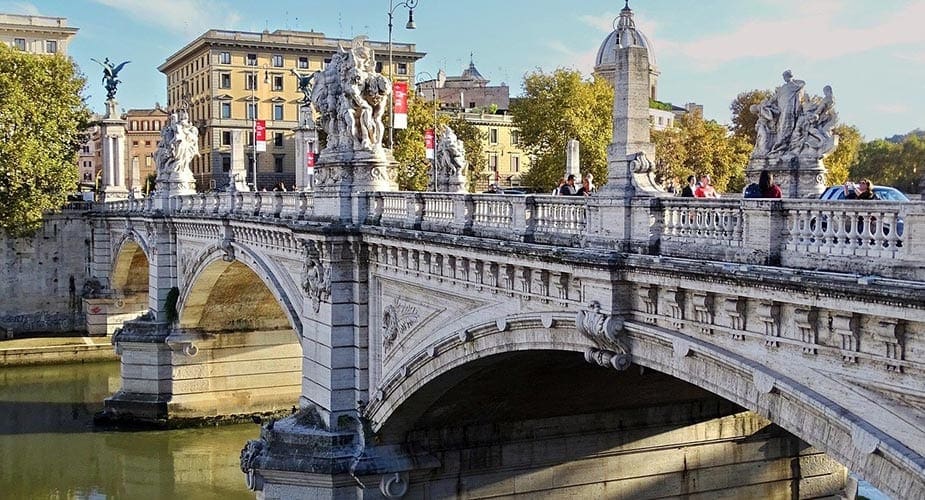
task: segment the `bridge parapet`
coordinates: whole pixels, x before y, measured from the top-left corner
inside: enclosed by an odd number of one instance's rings
[[[641,208],[647,216],[653,244],[645,253],[749,264],[778,265],[786,267],[920,280],[925,279],[925,202],[908,202],[830,201],[793,199],[773,200],[661,198]],[[401,192],[354,193],[355,203],[369,208],[353,222],[376,226],[420,230],[505,240],[573,247],[599,246],[602,240],[598,236],[625,222],[592,217],[610,199],[596,198]],[[235,192],[231,193],[204,193],[170,198],[169,212],[178,215],[187,214],[309,221],[315,218],[312,192]],[[154,212],[150,199],[128,199],[103,204],[104,212],[127,213]],[[618,242],[609,242],[608,247],[619,248]]]

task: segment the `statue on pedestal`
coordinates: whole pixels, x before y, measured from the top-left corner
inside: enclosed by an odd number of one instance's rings
[[[463,141],[459,139],[451,128],[445,125],[437,145],[435,158],[436,168],[435,190],[443,192],[467,192],[466,187],[467,181],[466,176],[468,168]]]
[[[188,112],[184,109],[170,113],[166,124],[161,131],[161,139],[154,155],[156,168],[156,189],[158,193],[183,194],[189,194],[195,192],[195,181],[189,166],[194,157],[199,156],[198,129],[190,123]]]
[[[130,63],[130,61],[125,61],[115,66],[107,57],[101,62],[95,59],[91,58],[91,60],[103,66],[103,77],[102,82],[107,91],[107,100],[114,100],[117,90],[117,85],[122,82],[118,78],[118,74],[126,64]]]

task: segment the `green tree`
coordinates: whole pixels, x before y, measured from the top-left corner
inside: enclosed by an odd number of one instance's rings
[[[75,192],[78,180],[77,153],[91,116],[81,97],[85,82],[72,61],[61,55],[39,55],[29,54],[0,44],[0,229],[12,235],[25,235],[40,227],[43,212],[60,208],[66,201],[68,193]]]
[[[857,162],[859,150],[863,141],[860,131],[852,125],[843,124],[835,127],[834,132],[839,138],[838,146],[829,156],[824,159],[824,163],[827,171],[827,181],[829,185],[839,185],[844,183],[848,179],[851,166]]]
[[[859,149],[857,163],[851,167],[851,177],[855,180],[863,178],[870,178],[875,185],[885,185],[892,186],[909,193],[918,193],[921,171],[925,166],[925,140],[914,134],[906,135],[900,144],[881,139],[876,140],[862,144]]]
[[[583,172],[593,174],[599,185],[607,179],[606,147],[612,141],[612,108],[614,95],[612,86],[606,80],[596,77],[586,81],[578,71],[559,69],[550,74],[538,71],[524,77],[524,97],[511,103],[514,126],[519,128],[523,149],[534,157],[528,172],[523,176],[523,185],[546,192],[555,187],[565,171],[566,159],[566,145],[569,139],[577,139],[580,144],[580,153]]]
[[[730,127],[731,132],[736,136],[744,138],[746,142],[753,147],[756,141],[756,126],[757,116],[752,110],[752,106],[758,104],[772,95],[773,91],[757,89],[741,93],[731,102],[730,109],[732,113],[732,123]]]
[[[677,178],[682,184],[688,175],[710,175],[714,186],[719,192],[739,192],[745,185],[744,168],[748,161],[752,146],[742,137],[729,134],[726,127],[712,120],[704,120],[700,112],[690,112],[679,117],[672,128],[662,131],[653,131],[652,137],[656,147],[656,164],[664,178]]]

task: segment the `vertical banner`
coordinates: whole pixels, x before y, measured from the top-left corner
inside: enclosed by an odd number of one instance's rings
[[[312,176],[314,175],[315,163],[315,153],[309,150],[306,154],[306,159],[307,175]]]
[[[431,160],[435,158],[435,138],[434,129],[427,129],[424,135],[424,139],[426,154],[426,158]]]
[[[407,129],[408,93],[408,86],[407,82],[399,81],[395,81],[393,84],[393,128],[398,129]]]
[[[265,120],[256,120],[255,125],[255,136],[256,152],[266,152],[266,129]]]

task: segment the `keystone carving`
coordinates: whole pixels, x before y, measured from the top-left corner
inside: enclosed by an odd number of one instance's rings
[[[306,253],[305,260],[303,264],[303,276],[302,287],[311,299],[313,307],[315,313],[319,312],[321,302],[329,298],[331,291],[331,270],[323,265],[322,260],[321,247],[318,243],[309,241],[304,243]]]
[[[393,303],[384,308],[382,320],[382,330],[383,344],[386,349],[390,348],[391,346],[398,337],[408,332],[417,321],[419,317],[418,311],[412,306],[402,303],[396,298]]]
[[[600,303],[593,300],[584,310],[579,310],[576,314],[576,327],[581,334],[594,342],[597,347],[588,349],[585,353],[585,358],[587,362],[605,367],[609,366],[622,371],[629,367],[632,361],[631,354],[620,335],[623,328],[622,321],[609,315],[602,313]]]

